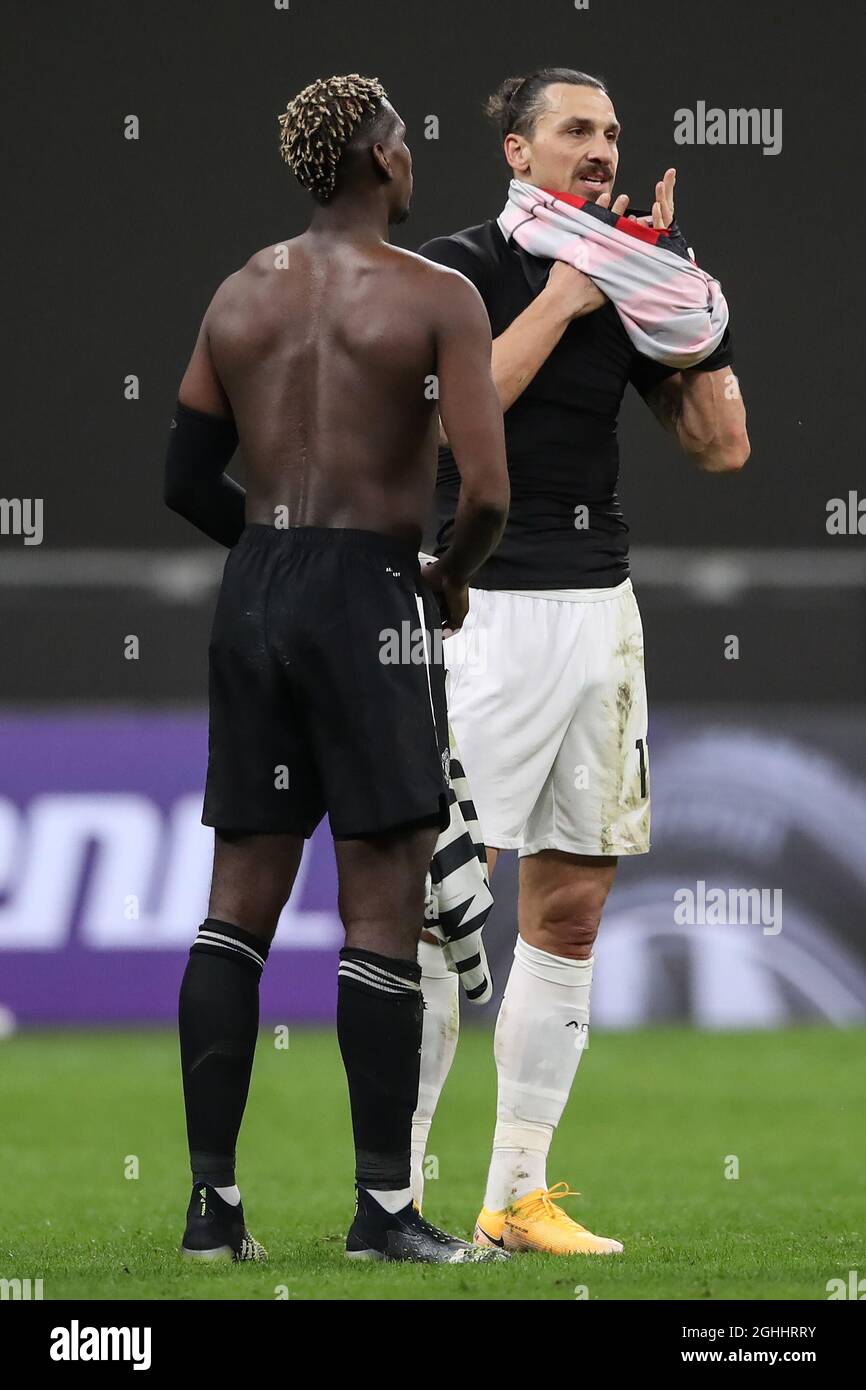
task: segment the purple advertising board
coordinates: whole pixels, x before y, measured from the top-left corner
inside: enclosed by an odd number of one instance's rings
[[[652,851],[621,863],[597,943],[593,993],[593,1027],[632,1028],[669,1020],[710,1028],[772,1027],[801,1022],[863,1023],[866,1010],[866,719],[860,711],[815,711],[755,706],[733,710],[662,709],[651,720]],[[122,713],[103,708],[72,714],[0,715],[0,1027],[12,1019],[22,1026],[172,1021],[189,944],[206,916],[213,834],[200,823],[207,736],[205,713]],[[307,845],[291,901],[282,916],[261,986],[262,1018],[270,1022],[330,1022],[335,1010],[337,953],[341,944],[333,851],[326,821]],[[485,934],[496,994],[493,1005],[466,1011],[473,1021],[491,1022],[509,970],[516,928],[516,856],[502,855],[494,881],[495,903]]]
[[[207,911],[213,837],[199,821],[207,753],[207,723],[205,714],[99,712],[0,718],[0,1004],[21,1024],[171,1020],[176,1014],[178,988],[190,943]],[[269,1019],[331,1020],[336,1002],[336,957],[343,937],[336,911],[336,882],[332,846],[325,823],[307,845],[292,901],[283,914],[262,984],[262,1014]]]

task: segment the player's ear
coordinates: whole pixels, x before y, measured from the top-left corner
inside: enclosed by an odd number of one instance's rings
[[[511,132],[504,139],[503,150],[506,160],[515,176],[521,176],[527,169],[529,162],[525,145],[521,137]]]
[[[382,143],[377,143],[372,146],[370,151],[376,172],[389,181],[394,177],[390,161]]]

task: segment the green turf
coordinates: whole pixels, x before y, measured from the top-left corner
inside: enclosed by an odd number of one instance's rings
[[[825,1299],[827,1279],[865,1272],[866,1198],[861,1141],[866,1080],[866,1031],[812,1029],[764,1034],[710,1035],[675,1029],[595,1036],[584,1057],[571,1105],[554,1143],[549,1181],[566,1178],[584,1194],[569,1209],[593,1230],[623,1239],[627,1252],[619,1258],[516,1256],[506,1265],[466,1269],[351,1264],[342,1255],[342,1239],[352,1213],[350,1142],[344,1082],[333,1035],[293,1030],[288,1050],[277,1050],[267,1029],[262,1033],[240,1152],[240,1178],[250,1227],[271,1252],[268,1266],[191,1267],[176,1255],[189,1193],[175,1039],[165,1033],[30,1034],[0,1042],[0,1168],[4,1196],[0,1221],[0,1277],[44,1279],[44,1297],[183,1299],[400,1299],[574,1299],[581,1285],[592,1299]],[[495,1098],[490,1035],[467,1028],[431,1136],[440,1176],[428,1183],[425,1214],[457,1233],[469,1233],[482,1193]],[[723,1176],[728,1154],[739,1158],[739,1180]],[[123,1176],[129,1155],[139,1159],[138,1179]]]

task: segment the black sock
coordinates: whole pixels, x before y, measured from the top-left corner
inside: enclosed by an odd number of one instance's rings
[[[416,962],[394,959],[361,949],[345,948],[340,952],[337,1019],[338,1039],[348,1081],[356,1155],[356,1183],[368,1189],[397,1190],[410,1187],[411,1124],[418,1098],[423,1007],[420,985],[420,968]]]
[[[235,1149],[249,1088],[259,1020],[259,980],[269,950],[259,937],[230,924],[209,917],[202,925],[192,947],[181,986],[179,1005],[180,1048],[190,1159],[194,1182],[205,1182],[215,1186],[232,1186],[235,1182]]]

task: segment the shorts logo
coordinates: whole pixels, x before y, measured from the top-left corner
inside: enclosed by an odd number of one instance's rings
[[[450,782],[451,773],[450,770],[450,750],[447,749],[442,752],[441,757],[443,772],[445,779]]]

